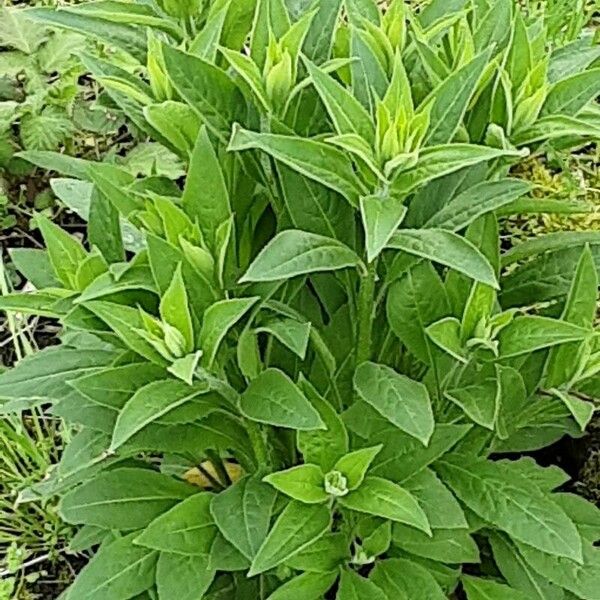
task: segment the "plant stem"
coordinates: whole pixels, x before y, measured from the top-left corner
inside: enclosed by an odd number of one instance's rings
[[[362,277],[360,285],[358,301],[358,332],[356,354],[356,364],[358,365],[371,358],[372,331],[374,308],[375,281],[377,266],[375,260],[368,265],[367,273]]]

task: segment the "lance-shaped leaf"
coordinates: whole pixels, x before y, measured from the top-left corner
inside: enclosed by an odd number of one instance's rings
[[[524,593],[509,586],[493,580],[469,576],[462,576],[463,587],[467,595],[467,600],[502,600],[509,598],[516,600],[526,600],[530,597]]]
[[[483,519],[509,534],[513,539],[523,542],[550,554],[569,558],[582,563],[582,542],[575,525],[558,504],[554,502],[548,494],[543,492],[517,469],[511,468],[510,464],[493,462],[484,459],[458,455],[442,457],[433,467],[462,502]]]
[[[366,239],[367,258],[369,262],[373,261],[385,247],[394,233],[398,228],[405,216],[407,211],[407,206],[403,205],[400,199],[389,197],[373,195],[360,198],[360,208]]]
[[[70,492],[63,499],[60,506],[61,515],[67,522],[95,525],[109,529],[131,530],[145,527],[155,518],[195,492],[193,487],[172,477],[147,469],[126,467],[104,472]]]
[[[155,381],[139,389],[124,406],[117,419],[113,433],[110,450],[114,452],[135,434],[151,424],[164,417],[173,411],[191,402],[198,396],[206,392],[207,388],[193,387],[181,381],[169,379],[161,381]],[[191,411],[189,418],[193,418],[195,410]],[[200,417],[204,412],[204,408],[198,412]]]
[[[246,272],[240,282],[248,282],[274,281],[291,278],[299,275],[317,272],[332,271],[348,267],[356,267],[362,264],[356,253],[342,243],[334,239],[315,234],[297,230],[288,230],[280,233],[263,248]]]
[[[431,532],[427,517],[413,495],[397,484],[379,477],[367,476],[360,487],[346,495],[338,498],[338,502],[344,507],[355,511],[380,517],[409,525],[430,534]]]
[[[505,157],[516,157],[521,156],[523,152],[508,150],[500,150],[488,147],[468,144],[452,144],[446,145],[429,147],[421,151],[416,167],[401,172],[396,175],[391,184],[391,188],[394,193],[400,196],[406,195],[417,187],[430,181],[461,169],[498,158]]]
[[[197,137],[191,157],[185,186],[182,198],[182,206],[190,218],[197,221],[201,231],[210,244],[214,246],[215,240],[215,233],[220,225],[230,218],[231,212],[229,195],[222,170],[206,127],[202,127]]]
[[[197,57],[178,50],[171,46],[165,44],[162,48],[168,76],[176,90],[187,103],[197,112],[201,119],[212,132],[224,142],[226,133],[230,130],[232,123],[243,118],[245,110],[245,103],[241,92],[229,76],[216,66]]]
[[[581,342],[589,338],[592,334],[591,330],[563,321],[546,317],[526,315],[516,318],[501,331],[499,337],[499,350],[502,358],[524,355],[543,349],[571,342]]]
[[[600,94],[600,68],[595,68],[572,76],[557,82],[551,89],[542,108],[542,116],[561,114],[569,116],[576,116],[581,110],[587,104]]]
[[[588,245],[582,253],[577,266],[562,315],[561,320],[583,327],[589,327],[593,322],[596,314],[598,295],[598,275],[593,255]],[[557,387],[567,383],[576,374],[585,345],[574,343],[559,346],[551,350],[546,367],[546,386],[551,387]]]
[[[160,308],[160,313],[163,320],[171,326],[178,330],[184,338],[186,346],[186,352],[191,352],[194,345],[194,336],[192,320],[189,309],[187,292],[183,278],[181,264],[179,264],[171,282],[161,299]]]
[[[330,589],[337,578],[337,572],[321,573],[305,572],[286,582],[273,593],[269,597],[270,600],[288,600],[292,598],[301,598],[304,600],[319,600]]]
[[[229,146],[229,151],[241,151],[251,149],[259,149],[303,175],[320,183],[340,193],[353,205],[358,204],[358,197],[364,190],[362,184],[355,174],[350,159],[341,151],[329,144],[305,138],[290,136],[252,132],[237,126],[233,131]]]
[[[345,569],[341,571],[338,593],[335,600],[386,600],[387,597],[382,590],[375,585],[372,581],[361,576],[353,570]]]
[[[196,493],[185,500],[179,503],[153,520],[135,540],[136,544],[165,552],[189,556],[204,556],[209,554],[213,543],[218,531],[210,513],[210,505],[213,495],[206,493]]]
[[[159,598],[175,597],[179,600],[195,600],[206,592],[213,581],[216,571],[210,566],[208,557],[190,556],[183,556],[179,554],[161,552],[156,567],[156,585]]]
[[[394,233],[387,247],[398,249],[408,253],[425,258],[451,268],[477,281],[498,289],[498,284],[495,271],[483,254],[470,242],[464,238],[450,231],[434,229],[411,230],[407,229]]]
[[[354,377],[354,386],[360,397],[372,406],[385,418],[400,429],[427,445],[434,429],[434,419],[428,392],[424,385],[396,372],[392,369],[384,365],[367,362],[359,366]]]
[[[467,227],[481,216],[511,204],[531,190],[531,185],[526,182],[516,179],[507,178],[496,181],[489,181],[483,182],[469,188],[457,196],[428,220],[426,228],[439,228],[451,230],[456,232]]]
[[[300,430],[307,430],[324,429],[325,426],[319,414],[300,390],[291,380],[288,376],[278,369],[269,368],[252,381],[240,398],[240,407],[243,414],[253,420],[277,426]]]
[[[326,505],[320,504],[309,505],[296,501],[291,501],[285,508],[276,521],[254,559],[248,576],[253,576],[273,568],[302,551],[322,536],[329,529],[331,521],[330,509]]]
[[[248,298],[235,298],[219,301],[212,305],[205,311],[203,319],[199,342],[203,351],[202,362],[205,366],[210,367],[213,363],[220,345],[225,336],[228,332],[247,312],[257,301],[259,297],[252,297]]]
[[[283,471],[278,471],[267,476],[262,480],[271,485],[276,489],[286,495],[294,499],[307,504],[316,504],[326,502],[329,497],[324,488],[324,476],[322,471],[317,465],[309,464],[302,464]]]
[[[432,93],[434,99],[430,115],[430,126],[425,139],[425,145],[447,144],[451,142],[464,117],[469,102],[488,63],[491,53],[491,49],[487,49],[471,61],[445,79]]]
[[[350,133],[355,133],[372,145],[375,133],[371,118],[366,110],[350,92],[333,78],[311,62],[307,60],[305,63],[313,83],[339,135]]]
[[[394,558],[382,561],[378,564],[370,575],[370,579],[388,595],[386,597],[410,600],[443,600],[447,597],[431,572],[426,568],[412,561]]]
[[[216,524],[225,538],[232,544],[247,558],[251,560],[255,557],[268,532],[274,503],[276,496],[276,491],[270,486],[253,477],[245,477],[213,498],[210,509]]]
[[[132,534],[102,545],[97,553],[78,575],[74,583],[68,590],[68,597],[75,598],[94,598],[100,600],[113,600],[117,598],[131,598],[142,594],[153,586],[155,579],[155,571],[158,553],[147,548],[136,546],[133,542],[136,534]]]

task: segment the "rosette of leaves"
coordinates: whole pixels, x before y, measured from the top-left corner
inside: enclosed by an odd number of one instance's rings
[[[432,2],[418,14],[393,1],[384,12],[368,1],[300,3],[216,2],[199,15],[171,16],[148,4],[101,2],[36,15],[54,23],[76,23],[129,49],[149,78],[136,78],[92,57],[87,62],[128,116],[187,163],[182,189],[155,176],[135,177],[118,167],[49,154],[25,155],[92,189],[86,247],[46,219],[38,219],[47,250],[14,252],[12,260],[38,291],[3,297],[0,308],[59,319],[64,329],[63,344],[33,356],[0,377],[4,412],[45,404],[79,430],[52,474],[21,498],[61,495],[61,517],[82,527],[73,548],[99,548],[66,594],[68,600],[150,598],[444,599],[464,592],[468,598],[598,598],[600,512],[580,498],[558,490],[568,479],[563,471],[514,454],[540,449],[565,436],[581,437],[600,397],[599,336],[593,325],[598,290],[599,232],[540,237],[501,255],[497,217],[528,207],[528,185],[507,176],[510,167],[528,152],[502,117],[519,84],[514,70],[530,63],[508,59],[524,49],[517,2]],[[548,88],[547,115],[563,125],[526,145],[537,152],[549,138],[577,144],[593,136],[593,89],[599,90],[598,72],[579,66],[597,87],[556,83]],[[135,249],[123,239],[124,221],[144,242]],[[540,256],[555,268],[530,269]]]

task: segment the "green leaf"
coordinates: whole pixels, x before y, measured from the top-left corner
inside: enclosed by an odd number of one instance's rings
[[[183,156],[186,157],[193,154],[194,149],[201,126],[199,117],[189,106],[180,102],[166,101],[159,104],[151,104],[144,107],[143,112],[144,116],[150,125],[164,137],[167,142]]]
[[[53,223],[47,218],[43,216],[38,216],[37,221],[46,245],[51,264],[56,275],[66,288],[71,289],[76,289],[76,281],[75,276],[78,268],[82,262],[86,259],[87,255],[86,251],[78,240]]]
[[[136,330],[143,330],[144,326],[139,310],[135,308],[110,302],[100,301],[90,301],[85,303],[85,307],[107,324],[122,341],[132,350],[141,356],[159,365],[164,366],[167,362],[148,341],[139,334]]]
[[[156,586],[160,600],[175,597],[179,600],[196,600],[204,595],[210,586],[215,576],[215,570],[210,567],[208,558],[197,556],[186,556],[162,552],[159,557],[156,569]]]
[[[299,384],[301,389],[319,414],[326,428],[321,430],[305,431],[297,431],[297,447],[302,454],[306,463],[314,463],[319,465],[324,473],[329,472],[340,457],[348,452],[349,446],[348,434],[342,420],[330,403],[325,400],[307,380],[301,378]]]
[[[245,477],[214,497],[211,503],[210,510],[215,522],[223,536],[241,552],[244,556],[250,560],[254,559],[268,532],[276,493],[272,488],[254,477]]]
[[[292,569],[317,573],[329,573],[337,569],[346,561],[350,558],[349,553],[348,540],[345,534],[339,532],[337,533],[327,533],[303,550],[286,561],[284,564]]]
[[[338,502],[345,508],[359,512],[369,514],[409,525],[430,534],[431,530],[425,514],[414,497],[405,489],[390,481],[379,477],[367,476],[359,488],[342,497],[338,498]]]
[[[330,528],[331,518],[329,507],[321,504],[307,505],[293,500],[284,509],[277,519],[253,561],[248,576],[253,576],[273,568],[302,551],[319,538]]]
[[[308,504],[322,503],[327,501],[329,497],[324,488],[324,476],[322,471],[317,465],[309,464],[304,464],[282,471],[274,472],[262,479],[279,491],[295,500]]]
[[[456,498],[437,476],[431,468],[425,468],[404,481],[403,485],[418,501],[428,518],[432,530],[439,530],[446,529],[451,530],[469,528],[463,509]]]
[[[311,324],[307,322],[301,322],[294,319],[281,317],[282,318],[271,319],[260,325],[254,330],[258,333],[262,332],[270,334],[295,354],[302,360],[305,359],[309,341],[311,328]]]
[[[502,390],[495,366],[489,363],[479,364],[473,361],[458,369],[455,381],[450,384],[444,393],[445,397],[462,409],[467,416],[477,424],[490,430],[494,430],[503,394],[507,390]]]
[[[0,406],[5,413],[11,410],[19,411],[39,404],[57,402],[73,395],[73,391],[68,382],[88,374],[97,373],[117,359],[119,354],[113,350],[104,350],[94,349],[84,350],[65,347],[51,347],[30,355],[18,362],[15,367],[0,374]]]
[[[234,128],[228,149],[230,151],[240,151],[252,149],[259,149],[303,175],[320,183],[340,193],[353,205],[357,205],[359,195],[364,191],[361,183],[354,172],[351,162],[343,152],[326,143],[299,137],[254,132],[242,129],[238,126]]]
[[[132,534],[102,545],[96,554],[78,575],[75,581],[68,590],[68,598],[92,598],[100,600],[114,600],[118,598],[131,598],[151,588],[154,584],[156,563],[158,556],[156,552],[137,546],[132,543],[136,534]]]
[[[288,230],[280,233],[267,244],[252,263],[240,282],[250,282],[273,281],[292,278],[299,275],[317,272],[332,271],[348,267],[353,267],[361,265],[359,257],[349,248],[337,240],[298,230]]]
[[[390,597],[411,600],[446,600],[446,595],[428,570],[416,563],[405,559],[388,559],[377,564],[369,578]]]
[[[365,109],[354,97],[351,93],[333,78],[311,62],[305,61],[309,75],[339,135],[353,133],[358,135],[370,144],[374,141],[375,133],[371,118]]]
[[[192,486],[168,476],[148,469],[132,468],[127,467],[104,472],[65,495],[60,506],[60,513],[66,522],[95,525],[109,529],[132,530],[144,527],[161,514],[192,494],[196,491]]]
[[[483,215],[506,206],[510,207],[516,200],[530,191],[531,187],[529,183],[516,179],[506,178],[495,181],[485,181],[469,188],[455,197],[439,211],[431,217],[426,224],[426,228],[441,228],[456,232],[462,230]]]
[[[588,327],[592,325],[596,314],[598,297],[598,275],[593,255],[590,249],[587,245],[579,260],[563,312],[560,320],[584,327]],[[585,346],[577,343],[558,346],[551,349],[546,368],[546,386],[551,387],[557,387],[570,381],[576,374]]]
[[[193,326],[188,303],[188,298],[180,264],[174,274],[171,283],[161,298],[160,309],[160,313],[162,320],[169,324],[180,332],[185,340],[186,346],[185,351],[190,353],[194,346],[194,337]]]
[[[269,368],[252,381],[240,399],[240,407],[243,414],[250,419],[267,424],[299,430],[307,430],[324,429],[325,425],[321,419],[319,414],[300,390],[282,371],[274,368]]]
[[[525,593],[533,600],[559,600],[563,598],[563,591],[538,574],[525,560],[515,545],[509,540],[507,536],[495,533],[489,537],[494,559],[502,575],[512,587]]]
[[[39,22],[56,27],[71,30],[81,34],[85,34],[95,38],[102,42],[115,46],[125,51],[142,64],[146,64],[146,35],[143,29],[124,23],[114,23],[101,18],[66,10],[56,10],[52,8],[34,8],[28,11],[28,16]]]
[[[201,127],[191,157],[182,199],[182,206],[192,220],[196,220],[205,238],[215,248],[215,233],[220,225],[231,217],[230,199],[222,168],[208,134],[206,127]]]
[[[347,490],[355,490],[363,483],[366,473],[373,461],[382,448],[382,445],[372,447],[359,449],[344,455],[337,461],[334,467],[334,471],[338,471],[347,478]]]
[[[499,349],[501,356],[505,358],[529,354],[538,350],[572,342],[581,342],[589,338],[592,334],[589,330],[567,322],[546,317],[526,315],[516,318],[501,331],[499,337]]]
[[[387,299],[387,318],[393,332],[407,348],[413,354],[424,363],[431,365],[434,359],[434,350],[433,345],[426,333],[426,328],[434,322],[450,314],[450,308],[446,290],[440,277],[431,263],[427,261],[422,261],[407,270],[405,274],[391,285]]]
[[[164,552],[188,556],[207,556],[217,534],[217,529],[210,513],[210,504],[213,496],[208,493],[196,493],[169,510],[161,512],[135,540],[136,544]]]
[[[115,451],[141,430],[177,409],[190,404],[201,394],[206,393],[206,388],[193,387],[181,381],[170,379],[155,381],[141,388],[129,399],[120,412],[116,422],[111,441],[110,451]],[[201,407],[198,417],[208,410]]]
[[[395,176],[391,184],[391,189],[394,194],[400,196],[407,195],[416,188],[428,182],[467,167],[490,161],[502,157],[513,157],[520,156],[519,151],[505,150],[499,150],[487,147],[467,144],[457,144],[428,147],[421,151],[417,164],[412,168],[401,172]]]
[[[339,586],[336,600],[386,600],[387,595],[371,581],[362,577],[354,571],[346,569],[341,571]]]
[[[551,391],[556,397],[560,399],[567,408],[583,432],[589,424],[593,416],[596,409],[595,405],[591,402],[579,398],[562,390],[552,389]]]
[[[202,364],[210,368],[213,364],[215,360],[221,343],[229,331],[248,311],[257,301],[259,297],[251,297],[249,298],[234,298],[217,302],[211,305],[204,313],[199,339],[199,344],[203,351]]]
[[[212,133],[224,142],[232,124],[238,120],[242,120],[245,112],[245,104],[241,92],[226,73],[214,65],[196,56],[180,51],[169,45],[163,45],[163,53],[168,76],[174,87],[183,99],[195,110],[202,121]]]
[[[451,268],[473,279],[497,289],[499,288],[495,271],[483,254],[470,242],[464,238],[452,232],[438,229],[432,229],[410,230],[406,229],[395,233],[387,247],[393,248],[434,261]]]
[[[108,263],[123,261],[125,257],[125,252],[120,220],[118,211],[115,206],[111,203],[107,197],[94,187],[91,194],[89,210],[88,236],[90,245],[98,248]],[[130,235],[130,230],[126,232]]]
[[[535,486],[517,470],[508,465],[462,455],[445,457],[436,463],[435,468],[444,481],[467,506],[482,518],[507,533],[514,539],[533,546],[550,554],[570,558],[578,562],[582,561],[581,539],[573,523],[559,506],[545,493]]]
[[[490,49],[486,49],[472,60],[449,76],[432,92],[433,102],[430,115],[430,126],[424,144],[431,146],[439,144],[447,144],[451,142],[464,118],[467,108],[487,65],[491,55]]]
[[[418,439],[426,446],[430,439],[434,429],[434,419],[428,392],[424,385],[396,372],[392,369],[386,366],[368,362],[359,366],[354,377],[354,386],[360,397],[374,408],[381,415],[401,430]]]
[[[516,600],[526,600],[529,596],[507,585],[490,579],[486,579],[464,575],[461,580],[465,591],[467,595],[468,600],[503,600],[510,597]]]
[[[394,545],[410,554],[449,564],[474,563],[480,562],[479,552],[477,544],[466,529],[433,529],[430,538],[425,533],[403,525],[395,524],[393,532]]]
[[[367,258],[369,262],[373,261],[385,247],[394,233],[402,222],[407,212],[407,208],[398,199],[390,197],[382,197],[373,195],[360,198],[360,207],[362,220],[365,231],[366,240]]]
[[[337,578],[337,572],[332,573],[304,573],[293,578],[285,583],[269,596],[267,600],[294,600],[301,598],[304,600],[319,600],[330,589]]]
[[[541,116],[563,114],[569,116],[576,116],[586,105],[600,94],[600,68],[595,68],[572,76],[557,82],[550,90],[542,109]]]

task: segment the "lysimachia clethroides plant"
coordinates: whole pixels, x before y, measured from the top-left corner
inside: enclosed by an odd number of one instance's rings
[[[111,51],[81,59],[133,126],[177,155],[186,166],[185,180],[133,176],[113,164],[96,163],[45,152],[24,152],[25,159],[63,175],[52,183],[57,194],[89,220],[85,245],[42,217],[37,220],[47,249],[13,251],[13,261],[37,291],[2,297],[0,308],[59,320],[63,344],[34,354],[0,377],[3,413],[44,405],[73,426],[74,436],[49,478],[21,494],[20,502],[60,494],[62,519],[81,527],[71,548],[96,551],[63,600],[189,599],[272,600],[600,599],[600,510],[563,488],[569,477],[557,467],[542,467],[528,454],[567,436],[582,437],[600,397],[600,337],[594,327],[598,295],[600,232],[548,234],[501,252],[498,219],[514,213],[585,211],[578,203],[532,200],[529,185],[508,173],[526,154],[582,144],[599,138],[600,51],[588,38],[554,48],[539,21],[528,21],[516,0],[434,0],[418,11],[397,0],[380,7],[371,0],[246,0],[127,2],[104,0],[74,6],[29,11],[32,18],[92,35]]]

